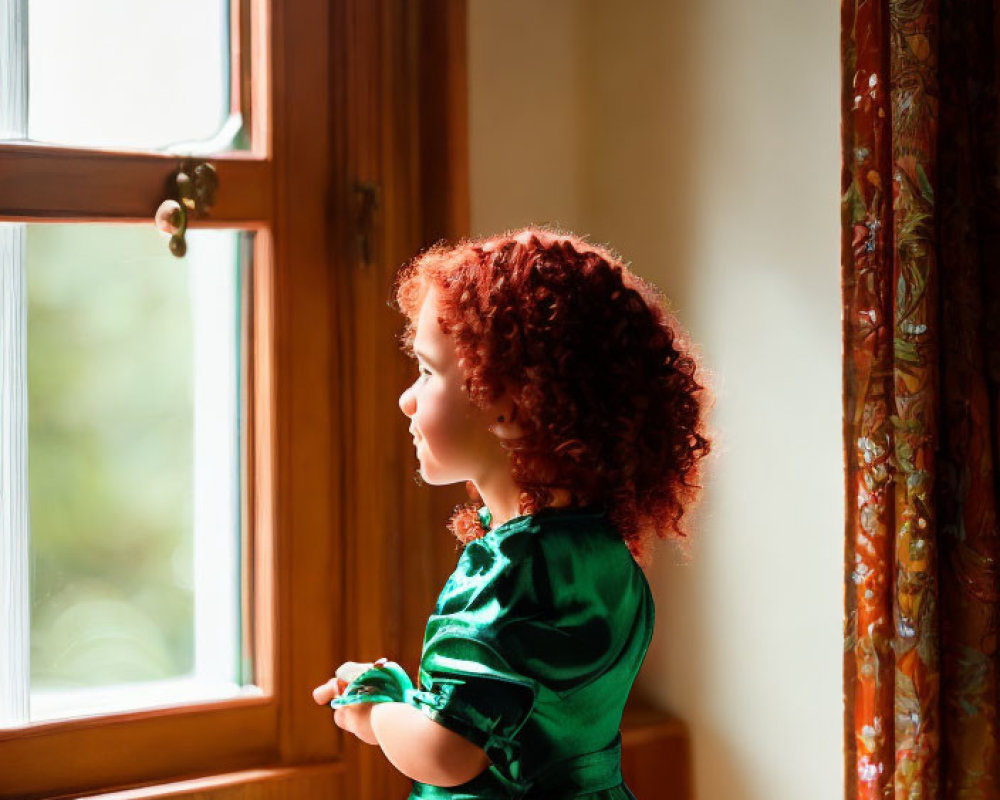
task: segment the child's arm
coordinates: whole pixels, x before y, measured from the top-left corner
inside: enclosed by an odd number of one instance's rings
[[[370,717],[371,728],[387,759],[403,774],[416,781],[437,786],[448,787],[463,784],[477,776],[491,764],[490,760],[484,751],[463,737],[432,720],[416,708],[404,703],[378,703],[372,710]]]
[[[491,762],[484,751],[456,733],[433,721],[416,708],[405,703],[388,702],[384,703],[360,703],[341,707],[336,710],[335,720],[338,725],[369,744],[378,744],[387,758],[398,770],[411,779],[423,783],[445,787],[460,785],[472,779],[489,766]],[[313,695],[317,703],[324,704],[339,694],[334,680],[314,690]]]

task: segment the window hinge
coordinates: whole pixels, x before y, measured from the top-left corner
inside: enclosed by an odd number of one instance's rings
[[[356,213],[355,217],[357,249],[358,258],[363,266],[371,266],[374,260],[374,252],[376,244],[376,213],[381,207],[381,187],[376,183],[365,181],[356,183],[354,187],[354,194]]]

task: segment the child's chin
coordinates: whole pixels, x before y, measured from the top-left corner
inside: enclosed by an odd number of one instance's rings
[[[465,479],[454,478],[449,476],[443,475],[431,468],[429,468],[421,462],[419,469],[419,473],[423,482],[428,485],[437,486],[442,486],[465,483]]]

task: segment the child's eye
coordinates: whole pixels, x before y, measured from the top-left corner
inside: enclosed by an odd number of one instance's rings
[[[431,374],[431,372],[425,368],[421,368],[419,372],[421,377],[429,377]]]

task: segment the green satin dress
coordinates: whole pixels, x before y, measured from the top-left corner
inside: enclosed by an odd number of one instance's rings
[[[429,619],[419,669],[419,688],[414,688],[405,672],[392,661],[363,672],[331,706],[362,702],[405,702],[484,749],[493,764],[477,776],[461,786],[439,787],[415,781],[408,799],[491,800],[636,800],[620,775],[620,724],[625,702],[652,638],[655,605],[645,576],[605,513],[599,507],[551,509],[514,518],[467,544]]]

